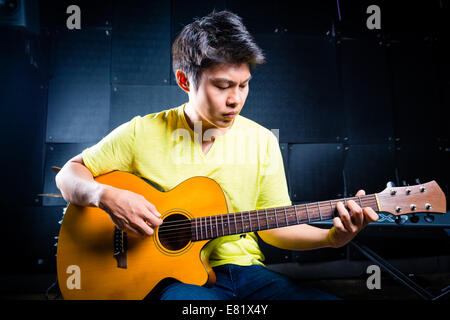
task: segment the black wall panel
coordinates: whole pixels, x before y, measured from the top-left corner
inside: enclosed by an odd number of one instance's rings
[[[396,138],[403,142],[410,142],[408,143],[430,141],[435,142],[437,138],[443,136],[442,130],[446,127],[446,119],[442,116],[444,109],[439,100],[439,87],[437,79],[437,66],[434,60],[431,44],[423,41],[402,41],[397,43],[393,43],[391,47],[391,65],[393,76],[393,97],[396,120],[395,125]]]
[[[306,202],[330,200],[342,197],[344,193],[343,168],[344,164],[343,153],[343,145],[339,143],[330,143],[328,144],[295,144],[289,145],[289,161],[288,161],[291,192],[291,200],[294,202]]]
[[[309,142],[325,142],[336,141],[336,137],[342,137],[342,122],[344,121],[341,100],[338,90],[338,80],[335,49],[334,43],[325,37],[310,37],[293,35],[257,34],[256,39],[265,52],[267,60],[266,64],[256,67],[253,73],[253,78],[250,82],[250,90],[245,107],[240,113],[271,129],[280,128],[280,142],[298,143]]]
[[[23,35],[18,32],[8,32],[0,29],[0,109],[1,113],[0,122],[0,136],[1,156],[0,165],[2,169],[2,183],[0,187],[0,197],[3,201],[4,206],[3,211],[6,216],[13,212],[10,206],[26,205],[30,206],[41,205],[41,200],[37,195],[41,191],[43,180],[44,147],[47,98],[47,82],[46,75],[48,48],[48,43],[45,37],[34,39]]]
[[[3,223],[6,225],[13,226],[16,231],[13,238],[10,238],[8,245],[4,245],[2,250],[4,255],[9,257],[8,263],[3,263],[0,268],[4,272],[19,274],[32,274],[37,272],[48,273],[56,273],[56,245],[57,239],[54,238],[58,236],[60,225],[58,222],[63,218],[63,207],[32,207],[28,206],[20,207],[11,206],[11,210],[14,214],[5,215]],[[46,287],[42,287],[42,292],[52,283],[48,283]]]
[[[394,144],[366,144],[364,145],[351,145],[345,148],[345,164],[344,168],[347,190],[347,196],[354,196],[358,190],[363,189],[367,194],[378,193],[385,189],[387,181],[391,181],[398,185],[395,173],[395,149]]]
[[[109,105],[110,85],[109,81],[111,40],[109,35],[103,30],[88,29],[79,31],[55,30],[52,35],[51,70],[51,77],[49,85],[49,93],[46,142],[78,143],[99,139],[107,133],[109,117]]]
[[[393,119],[391,97],[387,64],[387,52],[385,46],[380,46],[376,41],[366,40],[346,40],[342,42],[342,83],[344,99],[346,124],[349,143],[386,143],[392,140],[393,136]]]
[[[111,79],[112,83],[131,84],[151,84],[156,85],[169,84],[171,75],[170,58],[171,53],[170,48],[171,27],[170,14],[171,1],[141,1],[126,2],[120,1],[116,2],[113,9],[113,29],[111,66],[112,64]]]
[[[326,0],[310,2],[296,1],[291,0],[287,1],[259,0],[242,1],[236,0],[227,0],[227,9],[237,13],[242,17],[246,26],[251,33],[283,33],[296,34],[315,35],[324,36],[326,32],[331,30],[332,20],[337,17],[337,13],[336,2],[332,0]]]
[[[432,180],[436,180],[444,191],[448,192],[448,188],[449,178],[448,180],[449,151],[448,146],[444,147],[439,144],[428,144],[413,143],[409,144],[398,144],[396,152],[396,163],[398,170],[398,175],[400,183],[404,181],[410,185],[416,184],[416,178],[422,183],[428,182]]]
[[[282,155],[284,168],[285,172],[286,179],[290,196],[291,196],[290,191],[291,190],[290,186],[289,175],[288,176],[289,168],[288,169],[289,162],[288,164],[289,156],[289,144],[285,143],[279,143],[280,150]]]
[[[188,101],[188,96],[182,89],[177,86],[162,85],[158,86],[155,85],[151,86],[138,85],[134,86],[114,85],[112,89],[111,98],[111,102],[110,129],[113,129],[119,125],[132,119],[134,116],[139,115],[143,116],[152,113],[171,108],[176,107]]]

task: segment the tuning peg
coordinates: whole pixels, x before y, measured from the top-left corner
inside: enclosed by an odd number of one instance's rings
[[[418,178],[415,179],[416,184],[421,184],[420,179]]]
[[[414,214],[413,213],[409,219],[412,223],[418,223],[419,221],[419,217]]]
[[[399,225],[401,225],[405,223],[408,219],[409,218],[405,215],[400,215],[402,216],[397,216],[395,219],[395,223]]]
[[[395,183],[391,181],[388,181],[386,185],[387,188],[391,188],[395,187]]]
[[[409,184],[407,184],[405,180],[402,180],[402,185],[405,186],[409,186]]]
[[[433,216],[429,214],[427,214],[424,218],[425,221],[429,223],[432,223],[434,220],[434,216]]]

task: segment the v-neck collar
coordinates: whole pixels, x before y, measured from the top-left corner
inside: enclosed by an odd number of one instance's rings
[[[184,111],[184,109],[187,104],[187,102],[179,107],[178,113],[181,118],[183,123],[185,127],[187,127],[190,133],[194,138],[194,147],[200,154],[201,158],[205,161],[212,156],[209,155],[212,154],[217,147],[217,143],[221,143],[223,139],[224,139],[226,135],[230,135],[230,133],[236,125],[236,121],[238,120],[239,115],[237,115],[230,129],[224,134],[219,136],[215,136],[214,142],[213,142],[211,147],[206,154],[203,152],[202,145],[199,143],[197,135],[194,131],[189,125],[186,118]]]

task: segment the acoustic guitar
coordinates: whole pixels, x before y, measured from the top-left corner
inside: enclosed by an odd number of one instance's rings
[[[69,204],[64,215],[58,240],[57,253],[57,272],[60,289],[64,299],[121,299],[142,299],[158,291],[159,284],[171,279],[194,285],[214,285],[215,276],[203,249],[210,240],[222,236],[239,234],[331,219],[336,215],[336,202],[354,200],[362,207],[370,207],[379,212],[387,212],[396,216],[414,213],[446,213],[446,197],[435,181],[413,186],[387,188],[379,193],[343,199],[233,213],[229,202],[219,184],[210,178],[198,176],[186,180],[168,192],[161,192],[142,179],[130,173],[115,171],[95,178],[97,182],[128,190],[142,195],[155,206],[162,215],[163,223],[155,229],[153,236],[140,236],[120,231],[105,212],[96,207],[85,207]]]

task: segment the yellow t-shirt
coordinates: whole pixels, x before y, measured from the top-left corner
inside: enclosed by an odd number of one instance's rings
[[[217,136],[210,150],[205,155],[197,138],[201,130],[192,130],[185,120],[184,105],[144,116],[137,116],[115,129],[95,145],[82,151],[83,161],[95,177],[116,170],[129,172],[148,180],[162,191],[169,191],[188,178],[195,176],[205,176],[217,181],[231,202],[234,212],[238,212],[291,205],[291,201],[289,197],[282,158],[277,138],[271,131],[251,120],[239,115],[234,120],[232,127],[223,136]],[[211,240],[205,248],[208,252],[210,265],[213,267],[229,263],[245,266],[255,264],[263,265],[264,257],[258,246],[256,235],[252,232],[243,237],[236,235],[224,236]],[[210,139],[206,130],[204,140]]]

